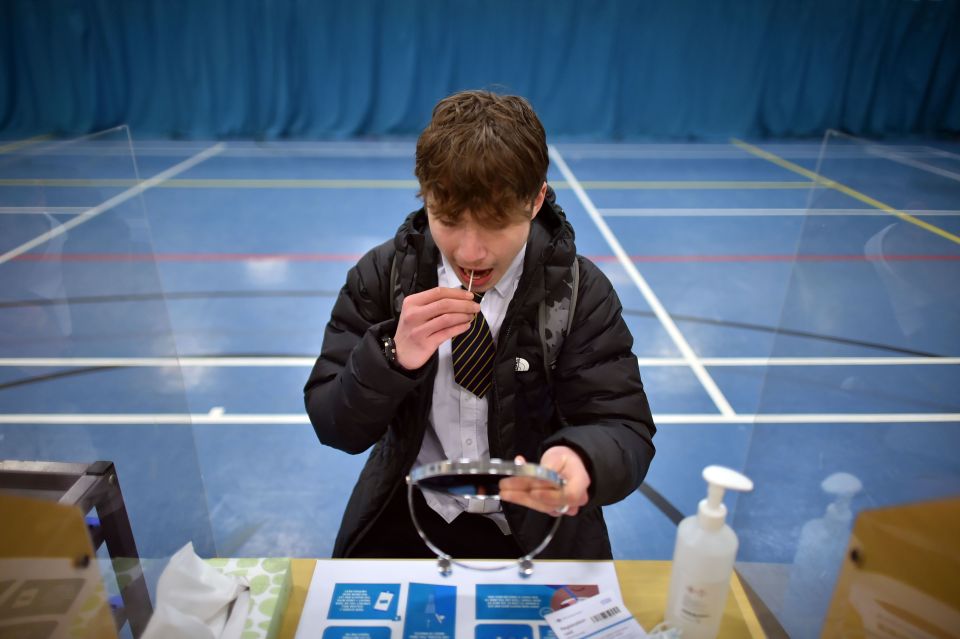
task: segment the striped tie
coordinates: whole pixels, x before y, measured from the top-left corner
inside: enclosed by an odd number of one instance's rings
[[[490,329],[482,313],[477,312],[468,330],[452,339],[452,351],[454,379],[461,387],[482,398],[491,385],[495,351],[494,343]],[[475,299],[479,304],[483,294],[474,293]]]

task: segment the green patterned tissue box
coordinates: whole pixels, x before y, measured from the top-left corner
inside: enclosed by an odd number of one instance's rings
[[[289,558],[216,558],[205,561],[227,575],[245,577],[250,586],[250,608],[242,635],[242,639],[274,639],[278,636],[291,588],[291,562]]]

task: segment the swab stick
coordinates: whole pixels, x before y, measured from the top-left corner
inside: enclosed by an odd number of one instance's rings
[[[470,278],[467,290],[467,292],[472,292],[472,288],[474,277],[474,272],[476,271],[471,270],[470,273]]]

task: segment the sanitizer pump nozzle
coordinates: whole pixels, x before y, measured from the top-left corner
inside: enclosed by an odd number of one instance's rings
[[[709,466],[703,470],[703,477],[708,485],[707,497],[699,502],[697,514],[686,518],[679,524],[673,560],[670,589],[665,618],[672,626],[680,629],[683,639],[711,639],[716,637],[725,605],[738,544],[737,536],[725,522],[727,509],[723,502],[724,490],[749,491],[753,489],[752,481],[738,472],[719,466]]]
[[[709,530],[716,530],[724,526],[727,509],[722,500],[725,490],[732,490],[747,492],[753,489],[753,482],[743,475],[733,470],[720,466],[708,466],[703,471],[702,475],[708,486],[707,498],[699,502],[698,511],[698,518],[700,525]]]

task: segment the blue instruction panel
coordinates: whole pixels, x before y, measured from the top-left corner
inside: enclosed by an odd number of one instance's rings
[[[516,624],[478,624],[475,630],[475,639],[534,639],[532,627],[528,625]]]
[[[386,627],[362,626],[332,626],[325,629],[322,635],[322,639],[390,639],[391,635],[390,628]]]
[[[546,614],[573,604],[581,599],[596,595],[599,591],[598,586],[581,584],[561,585],[509,584],[478,584],[476,588],[476,620],[523,620],[534,621],[541,620]]]
[[[374,620],[391,620],[396,617],[400,588],[400,584],[360,583],[337,583],[332,596],[328,615],[328,619]]]
[[[458,568],[448,575],[437,575],[437,562],[430,560],[317,560],[296,633],[296,639],[558,639],[549,629],[544,616],[600,594],[620,595],[614,562],[554,561],[538,563],[534,576],[523,576],[516,570],[470,570]],[[491,562],[479,568],[508,568],[514,565]]]
[[[404,639],[454,639],[456,631],[456,586],[415,583],[411,583],[409,587],[403,635]]]
[[[539,639],[559,639],[550,627],[551,626],[546,625],[539,625]]]

